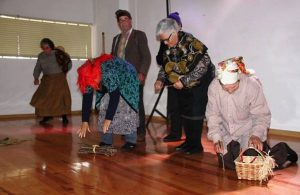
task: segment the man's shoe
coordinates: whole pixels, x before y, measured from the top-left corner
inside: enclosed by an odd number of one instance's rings
[[[67,118],[67,115],[62,115],[62,121],[63,125],[67,125],[69,122]]]
[[[190,146],[188,146],[187,142],[183,142],[183,143],[175,148],[176,151],[184,151]]]
[[[69,122],[67,118],[63,118],[62,123],[65,125],[67,125]]]
[[[122,146],[121,150],[122,148],[122,151],[127,152],[129,152],[133,150],[136,146],[137,145],[129,142],[127,142]]]
[[[181,139],[181,137],[175,136],[170,134],[165,137],[163,139],[164,142],[174,142],[182,140]]]

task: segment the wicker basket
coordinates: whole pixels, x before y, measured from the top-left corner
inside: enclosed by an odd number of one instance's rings
[[[274,159],[273,159],[268,155],[263,155],[262,152],[253,147],[249,147],[241,153],[235,161],[236,171],[238,179],[253,180],[263,181],[268,180],[269,176],[273,174],[272,169],[274,168],[275,164]],[[244,156],[244,154],[248,149],[252,149],[256,151],[259,155],[257,156]]]

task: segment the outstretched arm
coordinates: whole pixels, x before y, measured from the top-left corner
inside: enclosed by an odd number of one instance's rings
[[[221,126],[222,120],[220,110],[217,104],[216,94],[215,93],[216,89],[214,87],[213,82],[212,84],[209,88],[208,93],[208,102],[206,110],[206,115],[208,127],[208,139],[213,141],[215,148],[216,152],[219,153],[223,153],[223,146],[221,132]]]
[[[89,122],[91,107],[92,107],[93,95],[93,90],[89,89],[88,92],[83,94],[82,105],[82,123],[81,127],[77,132],[80,138],[82,138],[86,136],[86,133],[87,131],[90,132],[89,126],[88,122]]]
[[[39,83],[39,77],[42,71],[42,68],[41,63],[39,57],[38,59],[33,72],[34,82],[35,85],[38,85]]]
[[[107,132],[115,114],[119,103],[120,97],[120,93],[118,89],[114,91],[110,93],[109,92],[110,97],[107,112],[106,110],[106,115],[105,120],[103,126],[103,132],[105,133]]]

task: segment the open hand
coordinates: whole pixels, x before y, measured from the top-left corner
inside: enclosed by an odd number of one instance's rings
[[[179,90],[181,90],[183,87],[183,85],[181,81],[179,80],[173,84],[173,87]]]
[[[154,85],[155,93],[158,93],[163,87],[163,82],[159,80],[157,80]]]
[[[87,130],[89,132],[91,132],[89,128],[89,126],[88,122],[82,122],[81,128],[77,131],[77,133],[80,138],[84,138],[86,135]]]
[[[108,130],[111,123],[111,120],[109,120],[105,119],[103,125],[103,132],[104,134],[107,133]]]

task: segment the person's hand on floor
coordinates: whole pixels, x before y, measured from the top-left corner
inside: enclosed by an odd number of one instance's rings
[[[89,126],[88,122],[82,122],[81,128],[77,131],[77,133],[80,138],[84,138],[85,137],[87,132],[91,132],[89,128]]]

